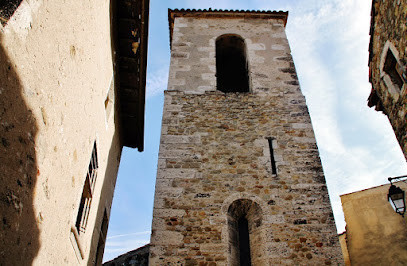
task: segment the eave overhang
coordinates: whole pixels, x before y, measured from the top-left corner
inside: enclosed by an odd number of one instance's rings
[[[368,102],[367,104],[370,108],[376,106],[375,109],[377,111],[384,111],[381,101],[381,100],[373,86],[373,82],[372,77],[373,73],[372,64],[374,53],[373,49],[374,43],[375,22],[376,8],[375,6],[376,0],[372,0],[371,14],[370,31],[369,29],[370,38],[368,51],[369,51],[368,63],[369,71],[369,81],[372,85],[371,92],[368,98]]]
[[[370,69],[370,64],[373,58],[373,43],[375,27],[375,14],[376,16],[375,4],[376,0],[372,0],[371,15],[371,20],[369,34],[370,35],[369,48],[368,47],[369,54],[368,63]],[[371,73],[369,70],[369,80],[371,83]]]
[[[117,38],[115,61],[116,65],[115,69],[117,80],[119,105],[120,129],[122,144],[127,147],[136,148],[140,151],[143,151],[144,145],[144,124],[145,102],[146,77],[147,63],[148,28],[149,14],[149,0],[119,0],[117,4],[116,22]]]

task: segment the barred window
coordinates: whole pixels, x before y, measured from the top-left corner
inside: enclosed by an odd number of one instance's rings
[[[97,153],[96,140],[94,144],[90,161],[87,172],[80,203],[77,217],[75,225],[79,235],[80,234],[85,232],[88,220],[94,189],[97,177],[98,163]]]

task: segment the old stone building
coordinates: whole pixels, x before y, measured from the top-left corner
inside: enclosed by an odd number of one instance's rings
[[[141,247],[123,254],[112,260],[103,263],[104,266],[148,266],[149,250],[150,245],[148,244]]]
[[[406,22],[407,12],[407,2],[398,0],[392,1],[373,0],[371,15],[370,43],[369,48],[369,67],[370,75],[369,79],[372,85],[372,91],[367,104],[371,107],[375,106],[376,110],[381,111],[387,115],[394,130],[405,157],[407,158],[407,75],[407,26]]]
[[[341,237],[342,239],[341,244],[345,252],[344,257],[348,259],[348,265],[405,265],[407,261],[407,225],[406,218],[396,213],[392,208],[387,199],[390,185],[384,185],[343,195],[341,195],[341,200],[346,223],[346,231]],[[393,183],[397,186],[406,191],[407,185],[404,181]]]
[[[78,1],[8,0],[0,3],[0,161],[0,208],[1,218],[0,241],[0,265],[92,265],[101,263],[112,199],[121,152],[123,145],[143,150],[143,130],[148,18],[148,0],[102,1]]]
[[[154,207],[149,264],[154,265],[262,265],[297,264],[319,265],[344,264],[341,252],[319,155],[305,99],[301,92],[285,31],[288,13],[280,11],[226,11],[210,10],[169,10],[171,45],[171,60],[168,87],[165,97]]]

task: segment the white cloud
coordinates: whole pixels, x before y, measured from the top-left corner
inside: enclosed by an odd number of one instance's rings
[[[107,239],[119,238],[124,237],[138,235],[150,235],[151,231],[144,231],[142,232],[138,232],[125,234],[115,235],[107,237]]]
[[[370,3],[365,1],[335,0],[334,1],[302,2],[290,13],[288,24],[286,29],[303,92],[306,97],[319,147],[338,231],[342,233],[345,225],[339,195],[386,183],[387,176],[401,174],[406,171],[404,159],[398,147],[387,118],[367,107],[367,98],[370,91],[370,85],[368,81],[368,53],[370,14]],[[311,8],[313,2],[317,8]]]
[[[166,90],[168,81],[168,74],[169,70],[167,64],[159,69],[148,73],[146,89],[146,98],[149,98],[163,93],[164,90]]]
[[[147,244],[150,242],[150,237],[151,231],[143,231],[139,232],[109,236],[106,240],[105,252],[103,259],[104,262],[111,260],[122,254],[131,250],[134,250]]]

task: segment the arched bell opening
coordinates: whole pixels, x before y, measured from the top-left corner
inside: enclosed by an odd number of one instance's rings
[[[250,92],[249,82],[248,61],[247,63],[246,45],[244,39],[238,35],[230,34],[220,35],[216,40],[216,67],[217,89],[223,92]]]

